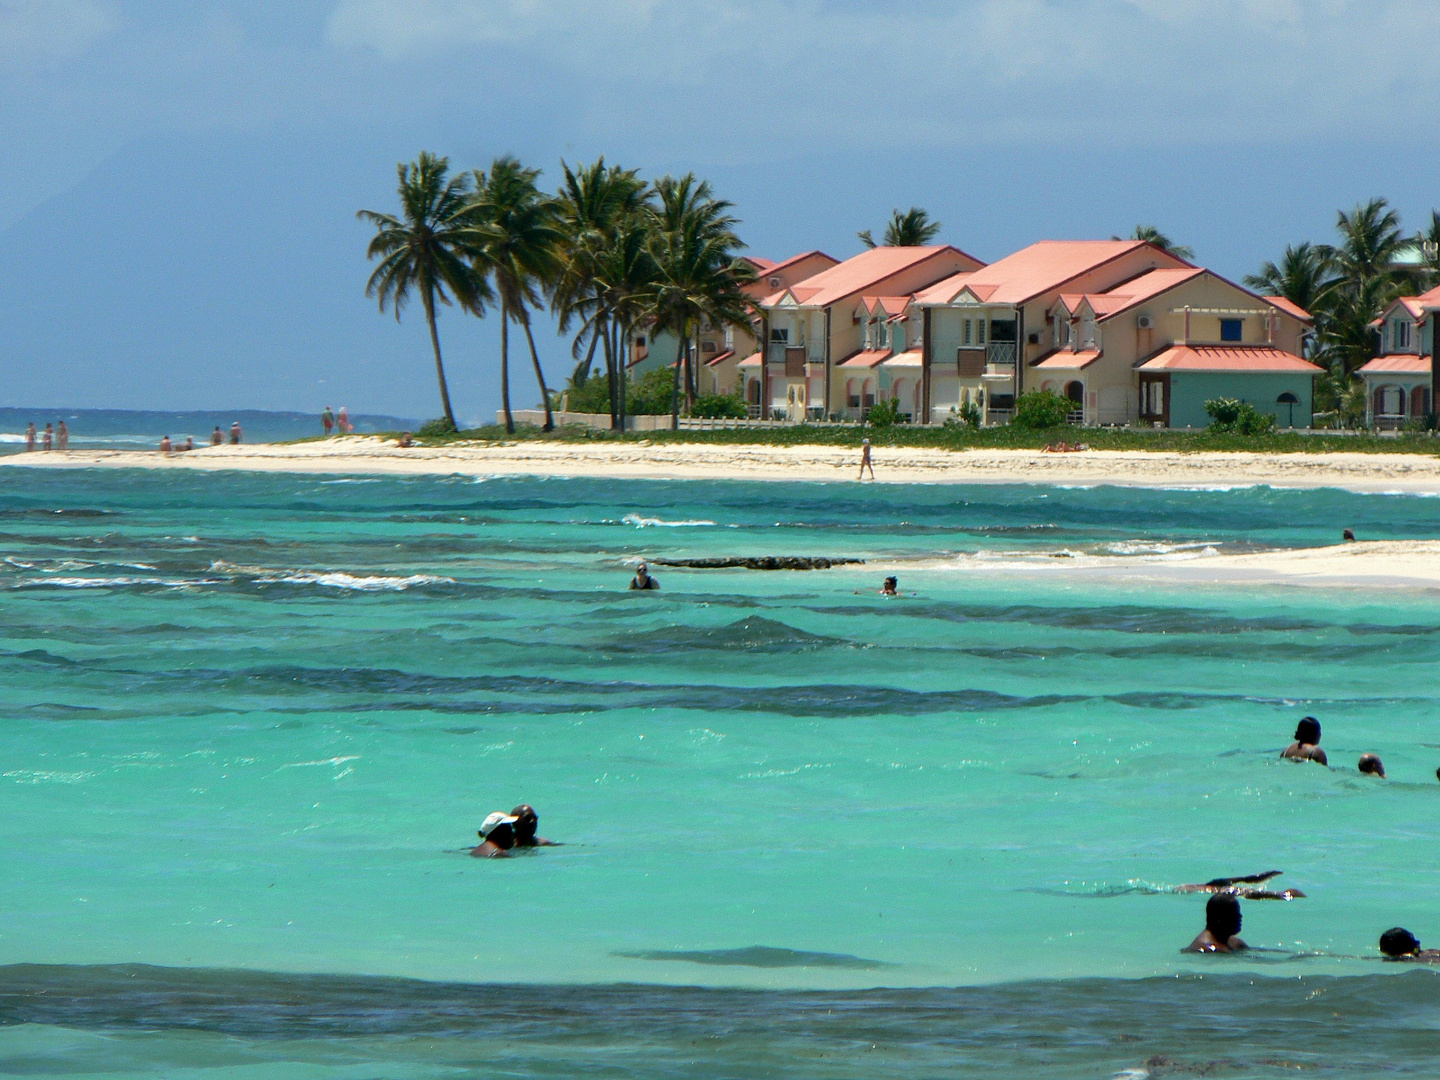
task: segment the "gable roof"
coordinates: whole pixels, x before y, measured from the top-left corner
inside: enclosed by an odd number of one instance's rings
[[[1358,374],[1368,374],[1387,373],[1429,375],[1432,371],[1432,359],[1429,355],[1394,354],[1373,358],[1356,370]]]
[[[1313,316],[1305,309],[1284,297],[1264,294],[1261,298],[1280,310],[1304,322],[1313,322]]]
[[[1137,363],[1134,367],[1143,372],[1178,371],[1250,373],[1290,373],[1319,374],[1322,368],[1299,357],[1272,346],[1257,346],[1172,345],[1150,358]]]
[[[1097,296],[1091,295],[1086,297],[1101,322],[1156,297],[1185,282],[1210,272],[1203,269],[1193,268],[1165,268],[1150,270]]]
[[[810,277],[789,289],[765,298],[762,305],[771,306],[780,302],[787,293],[800,305],[823,308],[853,295],[880,292],[877,288],[890,278],[925,262],[949,254],[958,255],[973,262],[980,261],[949,245],[914,247],[878,247],[870,249]]]
[[[969,274],[964,282],[956,275],[922,291],[916,298],[923,304],[948,304],[966,286],[985,302],[1014,305],[1023,304],[1045,293],[1061,289],[1065,284],[1122,256],[1146,249],[1154,253],[1162,267],[1190,268],[1191,264],[1143,241],[1131,240],[1096,240],[1062,241],[1051,240],[1038,242]],[[981,295],[979,287],[989,287],[988,294]]]

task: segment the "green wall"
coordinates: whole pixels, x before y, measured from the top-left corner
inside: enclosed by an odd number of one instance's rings
[[[1251,403],[1259,411],[1275,415],[1277,427],[1289,427],[1292,407],[1277,403],[1277,398],[1285,392],[1293,393],[1300,401],[1293,407],[1294,427],[1310,427],[1312,411],[1313,376],[1303,373],[1263,374],[1199,372],[1170,372],[1170,427],[1175,428],[1205,428],[1211,420],[1205,409],[1205,402],[1218,398],[1236,398]]]

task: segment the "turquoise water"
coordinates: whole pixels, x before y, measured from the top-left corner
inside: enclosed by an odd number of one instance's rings
[[[803,1075],[997,1075],[1023,1061],[1030,1075],[1107,1075],[1161,1053],[1181,1062],[1233,1057],[1231,1075],[1279,1075],[1281,1051],[1322,1057],[1305,1024],[1345,1026],[1323,1060],[1362,1074],[1402,1045],[1415,1067],[1440,1068],[1434,982],[1377,961],[1378,933],[1397,922],[1440,945],[1437,881],[1440,620],[1433,592],[1167,586],[1055,571],[1056,554],[1189,553],[1329,543],[1346,524],[1368,539],[1435,536],[1440,500],[1246,488],[1221,491],[445,479],[352,479],[7,470],[0,478],[0,966],[0,988],[0,1073],[96,1071],[114,1053],[120,1074],[211,1075],[763,1075],[780,1065]],[[1203,899],[1167,891],[1179,883],[1277,867],[1306,900],[1245,904],[1244,937],[1267,950],[1240,960],[1179,955],[1203,923]],[[881,599],[873,566],[801,574],[661,569],[658,595],[625,591],[633,559],[721,554],[849,555],[898,565],[905,599]],[[505,861],[464,856],[482,816],[524,800],[561,846]],[[1297,718],[1319,715],[1334,770],[1278,761]],[[1383,755],[1391,780],[1362,778],[1352,765],[1368,749]]]

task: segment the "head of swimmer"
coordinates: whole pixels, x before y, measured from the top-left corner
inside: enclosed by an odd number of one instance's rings
[[[1420,951],[1420,943],[1410,931],[1400,927],[1395,927],[1384,932],[1380,938],[1380,950],[1385,957],[1397,958],[1413,955]]]
[[[1218,944],[1226,943],[1241,931],[1242,917],[1238,899],[1230,893],[1220,893],[1211,896],[1206,905],[1206,928]]]
[[[1297,725],[1294,737],[1295,741],[1303,745],[1318,745],[1321,738],[1321,726],[1318,720],[1312,716],[1306,716]]]
[[[517,820],[513,827],[514,839],[514,845],[518,847],[535,847],[538,827],[538,816],[533,808],[528,804],[522,804],[517,806],[510,812]]]
[[[490,828],[488,832],[482,829],[479,833],[482,843],[488,842],[503,851],[509,851],[517,845],[517,840],[514,826],[507,822],[501,822]]]
[[[1384,779],[1386,776],[1383,764],[1380,758],[1375,753],[1365,753],[1359,758],[1358,769],[1363,774],[1374,775]]]
[[[882,591],[887,594],[893,594],[897,592],[898,588],[898,578],[894,576],[889,576],[884,579]]]

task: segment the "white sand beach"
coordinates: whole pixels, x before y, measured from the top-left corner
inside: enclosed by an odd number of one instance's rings
[[[515,442],[458,444],[402,449],[391,440],[360,436],[304,443],[223,446],[167,455],[151,451],[69,450],[0,456],[0,465],[16,467],[92,467],[262,471],[340,474],[605,476],[623,478],[854,482],[858,471],[858,451],[851,447],[738,444]],[[1164,487],[1223,487],[1253,485],[1302,488],[1333,487],[1353,491],[1440,494],[1440,457],[1419,454],[1088,451],[1069,453],[995,449],[950,450],[877,446],[874,451],[876,483],[1038,483]]]

